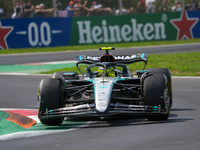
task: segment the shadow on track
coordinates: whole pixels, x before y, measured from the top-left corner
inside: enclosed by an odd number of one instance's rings
[[[152,124],[175,123],[186,122],[191,120],[195,120],[192,118],[178,118],[178,115],[175,113],[173,112],[184,111],[193,111],[196,109],[184,108],[172,108],[171,111],[170,118],[169,116],[168,120],[158,121],[148,121],[145,116],[117,116],[113,117],[95,118],[66,118],[64,122],[61,125],[57,126],[49,126],[41,124],[41,123],[36,125],[30,129],[28,130],[37,131],[42,131],[47,130],[45,131],[52,130],[66,130],[74,128],[81,128],[79,127],[86,128],[93,128],[110,127],[127,126],[146,125]]]

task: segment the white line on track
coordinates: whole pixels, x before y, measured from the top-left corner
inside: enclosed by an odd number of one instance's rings
[[[86,127],[96,122],[94,121],[90,121],[85,124],[83,125],[78,126],[80,127],[76,127],[69,129],[62,130],[48,131],[25,131],[12,133],[0,136],[0,141],[4,141],[13,140],[26,138],[31,137],[40,136],[52,134],[56,134],[66,132],[73,131],[80,128]]]
[[[0,75],[7,75],[20,76],[52,76],[52,74],[36,74],[22,73],[0,73]]]
[[[67,61],[59,61],[45,62],[31,63],[27,63],[17,64],[20,65],[31,65],[35,64],[46,65],[59,64],[73,63],[75,63],[75,61],[71,60]]]
[[[200,77],[198,76],[172,76],[172,78],[177,79],[175,78],[180,79],[200,79]]]
[[[0,141],[4,141],[13,140],[26,138],[31,137],[39,136],[44,135],[55,134],[60,133],[67,132],[75,130],[75,127],[73,130],[73,128],[71,129],[63,130],[61,130],[57,131],[59,130],[53,131],[36,131],[22,132],[18,132],[4,135],[0,136]]]

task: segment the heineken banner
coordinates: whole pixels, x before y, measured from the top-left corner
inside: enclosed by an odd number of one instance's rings
[[[94,44],[99,43],[112,43],[133,42],[151,41],[174,40],[189,39],[196,38],[200,38],[200,11],[190,11],[186,12],[185,11],[181,12],[162,13],[148,14],[137,14],[133,15],[113,16],[104,16],[84,17],[62,18],[43,18],[21,19],[0,19],[0,49],[16,48],[37,47],[61,46],[74,45]]]
[[[113,43],[130,42],[151,41],[160,40],[158,41],[165,40],[175,40],[196,38],[200,38],[200,11],[193,11],[187,12],[183,12],[169,13],[143,14],[122,16],[104,16],[85,18],[73,18],[72,25],[73,28],[72,33],[70,40],[71,45],[83,44],[102,43]]]

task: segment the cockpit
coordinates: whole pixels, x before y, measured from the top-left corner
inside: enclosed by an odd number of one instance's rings
[[[110,62],[101,62],[93,64],[92,64],[88,66],[87,65],[86,72],[86,77],[94,78],[97,77],[126,77],[131,76],[131,74],[126,65],[120,63]]]

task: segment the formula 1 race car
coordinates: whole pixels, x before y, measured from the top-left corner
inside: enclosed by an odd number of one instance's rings
[[[146,116],[148,120],[167,120],[169,116],[172,105],[172,84],[170,71],[166,68],[155,68],[144,70],[148,61],[148,55],[144,53],[133,55],[113,56],[108,51],[116,49],[112,47],[103,47],[98,50],[106,50],[105,54],[100,57],[95,57],[82,55],[76,56],[76,66],[83,76],[79,76],[77,72],[55,72],[51,78],[42,79],[39,85],[38,94],[38,117],[43,124],[50,125],[58,125],[62,123],[65,117],[110,117],[118,115],[141,115]],[[135,75],[131,73],[126,64],[131,64],[138,62],[144,62],[144,66],[142,70],[138,70]],[[85,72],[83,73],[81,66],[85,66]]]

